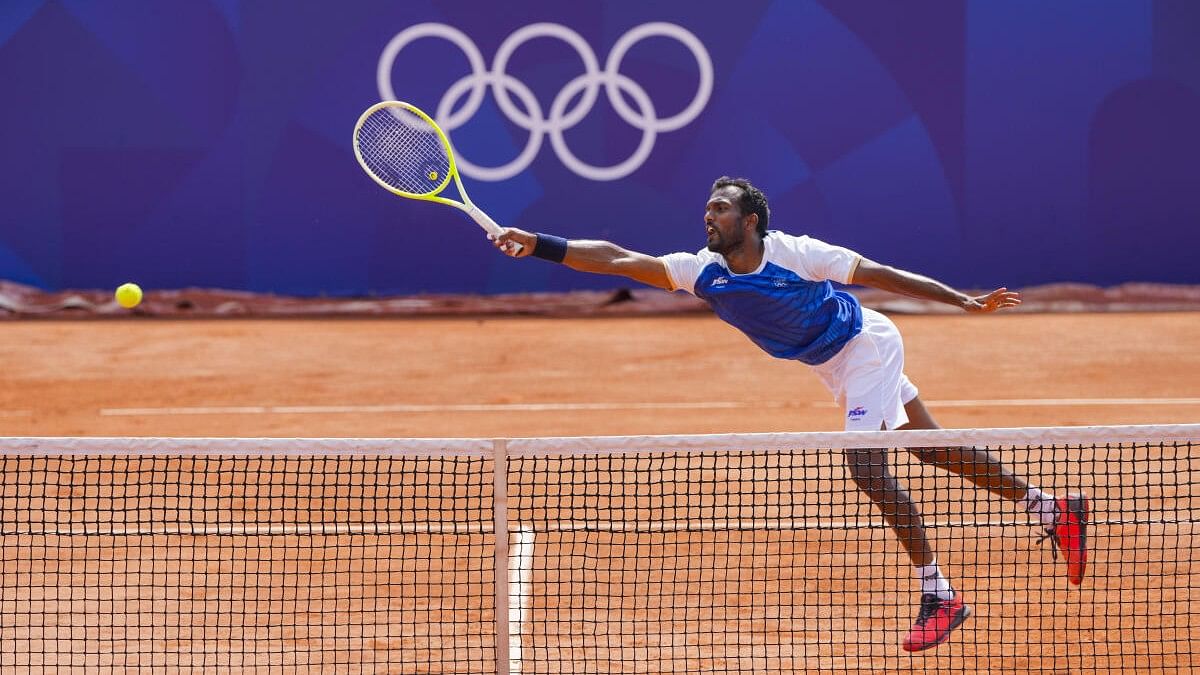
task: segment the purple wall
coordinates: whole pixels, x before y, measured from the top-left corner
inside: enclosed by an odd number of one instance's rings
[[[540,261],[512,261],[495,254],[476,226],[452,208],[394,198],[371,183],[353,159],[349,136],[360,111],[383,96],[377,74],[384,61],[383,89],[430,110],[470,111],[472,98],[442,99],[472,68],[460,47],[441,37],[416,38],[389,56],[385,48],[404,31],[460,31],[480,57],[480,83],[490,78],[517,103],[510,111],[489,90],[449,135],[468,162],[500,171],[464,171],[469,194],[501,223],[577,237],[607,238],[654,255],[702,246],[701,214],[710,181],[720,174],[748,175],[769,193],[776,227],[850,246],[875,259],[921,271],[963,286],[1024,285],[1059,281],[1200,283],[1195,257],[1200,239],[1200,4],[1188,0],[847,2],[805,0],[545,2],[226,0],[148,3],[135,0],[4,0],[0,13],[0,277],[47,288],[110,287],[131,278],[148,287],[210,286],[298,294],[531,291],[614,287],[622,281],[580,274]],[[503,74],[495,71],[496,54],[512,33],[541,22],[555,35],[576,35],[597,63],[593,78],[575,81],[586,68],[576,47],[557,37],[516,38]],[[560,101],[567,123],[547,122],[559,93],[572,85],[577,93]],[[674,25],[630,43],[648,21]],[[628,46],[616,76],[607,61],[617,46]],[[541,115],[526,120],[523,96],[532,96]],[[623,97],[614,107],[602,82]]]

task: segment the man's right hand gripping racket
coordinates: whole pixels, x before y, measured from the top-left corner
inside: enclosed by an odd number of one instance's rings
[[[473,204],[464,189],[456,167],[452,148],[446,135],[429,115],[412,105],[398,101],[384,101],[371,106],[360,116],[354,129],[353,144],[356,157],[363,169],[382,187],[398,196],[450,205],[462,210],[491,235],[497,236],[503,231],[489,216]],[[452,178],[455,182],[461,201],[441,196]],[[512,254],[520,251],[520,245],[510,241]]]

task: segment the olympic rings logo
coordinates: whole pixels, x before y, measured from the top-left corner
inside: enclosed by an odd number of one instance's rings
[[[479,109],[489,86],[501,111],[513,123],[529,132],[529,140],[516,158],[502,166],[486,167],[470,163],[456,149],[455,160],[463,174],[479,180],[500,181],[512,178],[527,168],[537,155],[546,135],[561,162],[579,176],[600,182],[621,179],[641,167],[651,153],[658,134],[676,130],[692,122],[706,106],[713,88],[713,68],[710,56],[696,36],[677,24],[653,21],[632,28],[616,41],[602,71],[590,45],[574,30],[557,23],[535,23],[516,30],[503,41],[489,70],[479,49],[466,33],[442,23],[419,23],[400,32],[386,45],[378,64],[377,83],[382,100],[396,100],[391,77],[397,55],[405,47],[419,38],[434,37],[450,41],[465,54],[472,72],[451,85],[440,100],[433,118],[448,135],[466,123]],[[680,113],[661,119],[645,89],[620,71],[622,61],[633,44],[653,36],[672,37],[690,50],[699,68],[699,86],[692,100]],[[576,50],[585,70],[557,93],[546,116],[530,88],[504,70],[515,51],[528,41],[541,37],[559,39]],[[640,142],[630,157],[614,166],[599,167],[580,160],[567,145],[563,135],[590,113],[602,86],[613,109],[627,123],[643,132]],[[569,101],[583,92],[577,104],[568,110]],[[636,111],[623,99],[622,91],[635,103]],[[525,113],[513,103],[514,94],[525,108]],[[466,95],[466,102],[455,112],[455,106]]]

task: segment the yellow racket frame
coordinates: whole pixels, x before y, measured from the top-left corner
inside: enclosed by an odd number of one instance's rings
[[[502,228],[471,201],[460,179],[451,143],[442,129],[428,114],[411,104],[401,101],[382,101],[369,107],[359,118],[354,128],[353,145],[356,158],[363,170],[379,185],[393,194],[410,199],[434,202],[455,207],[467,214],[488,233],[497,236],[502,232]],[[387,108],[397,108],[421,118],[436,132],[448,157],[449,168],[447,174],[433,190],[425,193],[413,193],[404,191],[394,187],[374,174],[362,156],[359,144],[359,133],[366,120],[374,113]],[[452,178],[463,201],[443,197],[439,194],[448,186]]]

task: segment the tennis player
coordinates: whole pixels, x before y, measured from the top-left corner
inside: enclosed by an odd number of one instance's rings
[[[852,294],[834,288],[831,282],[867,286],[956,306],[969,312],[992,312],[1020,305],[1019,293],[1000,288],[974,298],[927,277],[880,264],[847,249],[806,236],[795,236],[767,229],[770,213],[766,196],[746,179],[723,177],[714,182],[705,210],[706,248],[694,253],[674,253],[660,257],[633,252],[606,241],[572,240],[508,227],[492,239],[500,250],[513,257],[533,256],[565,264],[578,271],[618,275],[667,290],[684,290],[706,301],[716,314],[774,357],[808,363],[844,409],[846,430],[938,429],[904,370],[902,337],[888,317],[862,306]],[[972,612],[938,566],[915,503],[889,471],[887,449],[846,450],[846,467],[857,486],[874,502],[910,556],[922,592],[917,618],[902,644],[906,651],[926,650],[943,642]],[[1025,482],[983,448],[909,448],[919,460],[949,471],[1005,499],[1019,503],[1044,526],[1054,553],[1063,550],[1069,582],[1080,585],[1085,572],[1088,499],[1080,493],[1058,498]],[[519,253],[506,250],[509,241],[523,245]]]

